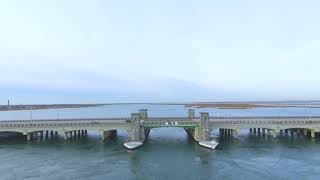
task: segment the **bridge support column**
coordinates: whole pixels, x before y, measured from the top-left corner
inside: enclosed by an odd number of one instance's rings
[[[233,132],[233,137],[238,138],[238,137],[240,133],[240,129],[234,129]]]
[[[300,136],[302,134],[299,128],[297,130],[297,135]]]
[[[288,129],[285,129],[285,134],[287,137],[288,133]]]
[[[33,132],[31,134],[31,139],[34,140],[36,139],[36,134],[37,133]]]
[[[208,141],[210,139],[210,135],[209,120],[209,113],[200,113],[200,122],[199,126],[200,130],[200,140],[204,141]]]
[[[108,138],[112,138],[116,136],[117,132],[116,130],[110,130],[108,131],[101,131],[101,139],[104,140]]]
[[[280,135],[280,130],[278,129],[273,129],[271,132],[272,137],[275,138]]]
[[[64,135],[64,140],[67,140],[68,138],[68,132],[65,132]]]
[[[304,136],[307,136],[307,129],[303,129],[303,132]]]
[[[263,128],[262,129],[262,134],[264,137],[266,133],[265,130],[267,129]]]
[[[41,131],[39,133],[41,141],[42,140],[44,140],[43,131]]]
[[[110,137],[113,138],[117,136],[117,130],[110,130],[109,133],[110,133]]]
[[[72,139],[72,132],[74,131],[66,131],[64,134],[64,138],[65,140]]]
[[[32,133],[27,133],[27,141],[31,141],[32,137]]]
[[[315,130],[310,130],[310,134],[311,138],[315,138]]]
[[[141,117],[140,113],[134,113],[132,114],[131,115],[131,129],[129,133],[128,142],[125,142],[124,145],[127,149],[134,149],[139,147],[143,145],[144,138],[141,137],[141,128],[142,130],[140,123],[140,117]]]
[[[200,117],[199,128],[195,128],[199,130],[199,145],[207,148],[214,149],[215,149],[218,144],[219,143],[211,139],[211,135],[210,137],[211,130],[209,124],[209,113],[200,113]],[[231,134],[232,130],[230,129],[226,131],[228,132],[227,133]]]
[[[103,142],[105,140],[107,136],[106,131],[101,131],[101,138]]]

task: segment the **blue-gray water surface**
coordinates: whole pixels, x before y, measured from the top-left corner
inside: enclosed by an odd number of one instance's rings
[[[280,179],[320,179],[320,138],[310,139],[302,136],[292,137],[283,136],[276,138],[257,136],[252,135],[245,129],[241,131],[239,138],[220,138],[216,129],[212,133],[220,143],[216,150],[211,150],[198,146],[181,128],[157,128],[151,130],[148,140],[143,147],[133,151],[127,150],[122,146],[128,132],[119,131],[117,137],[103,142],[99,138],[98,132],[89,132],[88,136],[72,140],[64,141],[62,137],[41,141],[26,142],[24,137],[0,138],[0,179],[9,180],[23,179],[38,180],[46,179],[50,180],[79,179],[93,180],[98,179],[144,179],[148,180],[157,179]],[[148,108],[150,116],[186,116],[186,110],[183,106],[149,105],[114,105],[100,107],[72,109],[46,110],[7,112],[0,112],[0,120],[56,118],[111,117],[131,116],[129,114],[142,108]],[[320,113],[319,109],[295,108],[258,108],[254,109],[233,110],[227,109],[198,109],[197,112],[203,111],[208,112],[213,116],[288,116],[292,115],[303,116],[318,116]]]

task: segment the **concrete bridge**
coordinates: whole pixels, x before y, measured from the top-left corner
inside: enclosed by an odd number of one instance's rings
[[[127,142],[143,142],[147,139],[150,128],[169,127],[179,127],[184,128],[189,135],[196,141],[210,141],[211,138],[210,133],[213,129],[219,129],[221,135],[230,136],[237,136],[241,129],[250,129],[251,132],[264,135],[268,135],[275,137],[281,134],[293,134],[297,133],[312,137],[310,138],[315,138],[315,133],[320,132],[320,117],[296,117],[298,116],[285,117],[210,117],[208,113],[200,113],[200,117],[196,117],[193,109],[190,109],[187,117],[156,117],[158,118],[148,117],[148,111],[144,109],[136,113],[132,113],[130,118],[97,118],[75,119],[50,119],[28,120],[20,120],[0,121],[0,132],[17,132],[25,135],[28,141],[38,138],[44,138],[49,136],[53,137],[59,134],[63,135],[65,140],[72,138],[74,136],[81,136],[86,135],[87,131],[99,131],[103,140],[110,136],[115,136],[118,129],[129,132]]]

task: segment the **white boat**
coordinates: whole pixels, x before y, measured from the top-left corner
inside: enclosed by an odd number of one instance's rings
[[[217,141],[213,140],[211,141],[200,141],[199,144],[200,145],[210,149],[215,149],[216,147],[219,143]]]
[[[129,149],[132,150],[130,149],[135,149],[143,145],[143,142],[141,141],[132,141],[124,143],[125,148]]]

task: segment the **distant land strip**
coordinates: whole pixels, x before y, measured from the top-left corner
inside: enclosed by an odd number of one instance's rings
[[[100,106],[111,105],[133,105],[137,104],[154,105],[182,105],[188,108],[207,108],[230,109],[240,109],[263,108],[320,108],[320,102],[316,101],[297,101],[293,102],[190,102],[178,103],[180,102],[175,103],[171,102],[155,103],[115,103],[93,104],[37,104],[31,105],[33,104],[27,105],[0,105],[0,111],[11,111],[30,110],[51,109],[74,108],[96,107]]]
[[[102,106],[105,104],[42,104],[44,105],[38,104],[40,105],[0,105],[0,111],[13,111],[28,110],[32,110],[49,109],[54,109],[71,108],[75,108],[92,107]]]
[[[224,104],[220,103],[214,104],[206,104],[200,103],[202,104],[192,104],[186,105],[186,107],[195,108],[209,108],[228,109],[242,109],[261,108],[320,108],[320,105],[298,104],[294,105],[295,104],[242,104],[244,103],[238,104],[228,104],[230,103]]]

